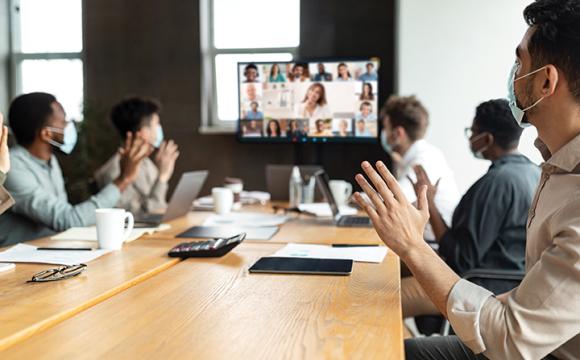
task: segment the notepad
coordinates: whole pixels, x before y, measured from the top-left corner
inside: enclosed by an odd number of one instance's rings
[[[19,263],[38,263],[64,265],[71,265],[89,262],[111,251],[111,250],[74,251],[66,250],[52,250],[48,251],[38,250],[36,246],[25,244],[18,244],[5,251],[0,253],[0,262]]]
[[[92,226],[93,227],[74,227],[67,230],[61,233],[55,235],[51,237],[52,240],[71,241],[97,241],[97,234],[96,227]],[[161,224],[160,226],[151,228],[135,228],[125,242],[130,242],[135,240],[139,238],[144,235],[152,234],[158,231],[168,230],[171,226],[168,224]]]
[[[269,227],[281,225],[287,221],[287,216],[262,213],[244,212],[237,213],[236,211],[225,215],[212,215],[205,220],[203,224],[205,226],[223,226],[246,227]]]
[[[323,259],[349,259],[358,262],[381,263],[386,255],[388,250],[387,247],[381,246],[351,247],[335,247],[324,245],[298,244],[288,244],[271,256],[280,257],[318,258]]]
[[[329,203],[310,203],[308,204],[300,204],[299,207],[300,210],[314,215],[318,217],[332,217],[332,212]],[[339,213],[342,215],[354,215],[359,211],[355,208],[345,205],[339,206]]]

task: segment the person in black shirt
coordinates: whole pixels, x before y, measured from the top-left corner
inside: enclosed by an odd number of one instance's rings
[[[430,223],[439,246],[439,254],[453,270],[460,274],[476,269],[524,270],[526,229],[528,213],[540,175],[540,169],[517,150],[522,130],[514,120],[506,100],[500,99],[484,102],[477,107],[475,117],[471,127],[464,129],[472,152],[476,158],[492,161],[489,171],[473,185],[462,198],[454,212],[451,227],[444,222],[433,200],[437,190],[437,179],[428,179],[424,170],[419,166],[415,167],[417,181],[414,185],[416,193],[426,184],[430,216]],[[407,277],[402,280],[402,304],[404,317],[432,314],[440,313],[413,277]],[[506,285],[495,283],[498,288],[489,290],[502,292],[506,290],[501,287]]]

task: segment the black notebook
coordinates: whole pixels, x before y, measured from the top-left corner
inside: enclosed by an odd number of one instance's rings
[[[176,236],[179,238],[228,238],[241,233],[246,233],[246,240],[269,240],[278,232],[279,228],[275,226],[265,227],[242,227],[220,226],[195,226]]]

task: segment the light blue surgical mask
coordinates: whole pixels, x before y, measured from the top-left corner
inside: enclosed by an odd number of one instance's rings
[[[383,129],[381,132],[380,136],[380,140],[382,148],[386,151],[384,152],[391,153],[392,151],[392,147],[389,143],[387,137],[386,131]]]
[[[69,121],[64,128],[48,127],[48,129],[57,133],[63,134],[63,143],[60,143],[51,139],[47,141],[50,144],[60,149],[64,154],[70,154],[73,150],[77,142],[78,138],[77,130],[73,121]]]
[[[162,126],[158,124],[156,134],[156,139],[154,144],[152,145],[156,148],[159,148],[161,145],[164,139],[164,135]]]
[[[510,73],[508,84],[508,100],[510,109],[514,118],[520,127],[524,128],[531,125],[528,123],[530,122],[524,121],[525,112],[533,108],[545,98],[542,97],[532,104],[524,109],[521,109],[517,104],[517,100],[515,92],[515,82],[536,73],[545,68],[545,66],[517,78],[515,76],[518,69],[518,65],[516,61],[514,64]]]

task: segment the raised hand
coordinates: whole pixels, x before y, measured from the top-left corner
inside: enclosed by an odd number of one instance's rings
[[[168,141],[163,141],[158,150],[154,160],[159,170],[159,180],[162,182],[167,182],[171,177],[174,171],[176,161],[179,156],[178,146],[171,140]]]
[[[427,200],[430,205],[434,204],[434,199],[436,195],[441,178],[439,178],[435,184],[432,184],[424,168],[420,165],[415,165],[413,168],[416,175],[417,181],[414,183],[410,176],[407,176],[407,178],[412,184],[414,188],[416,194],[418,199],[421,190],[425,185],[427,188]]]
[[[9,150],[7,142],[8,138],[8,128],[3,123],[4,119],[2,113],[0,113],[0,169],[5,175],[10,169],[10,163]]]
[[[153,148],[149,143],[138,137],[136,138],[128,131],[124,145],[119,149],[121,174],[120,175],[115,182],[122,192],[127,186],[133,182],[138,175],[142,160],[152,154]]]
[[[375,170],[366,160],[362,165],[362,169],[371,181],[372,186],[362,174],[357,174],[355,178],[372,203],[365,200],[359,192],[355,193],[355,199],[359,205],[369,216],[376,231],[385,244],[398,254],[402,255],[415,246],[420,246],[424,244],[423,237],[423,232],[426,224],[429,219],[429,212],[426,194],[427,190],[426,185],[420,189],[418,197],[418,208],[414,207],[406,198],[393,175],[381,161],[377,162]]]

